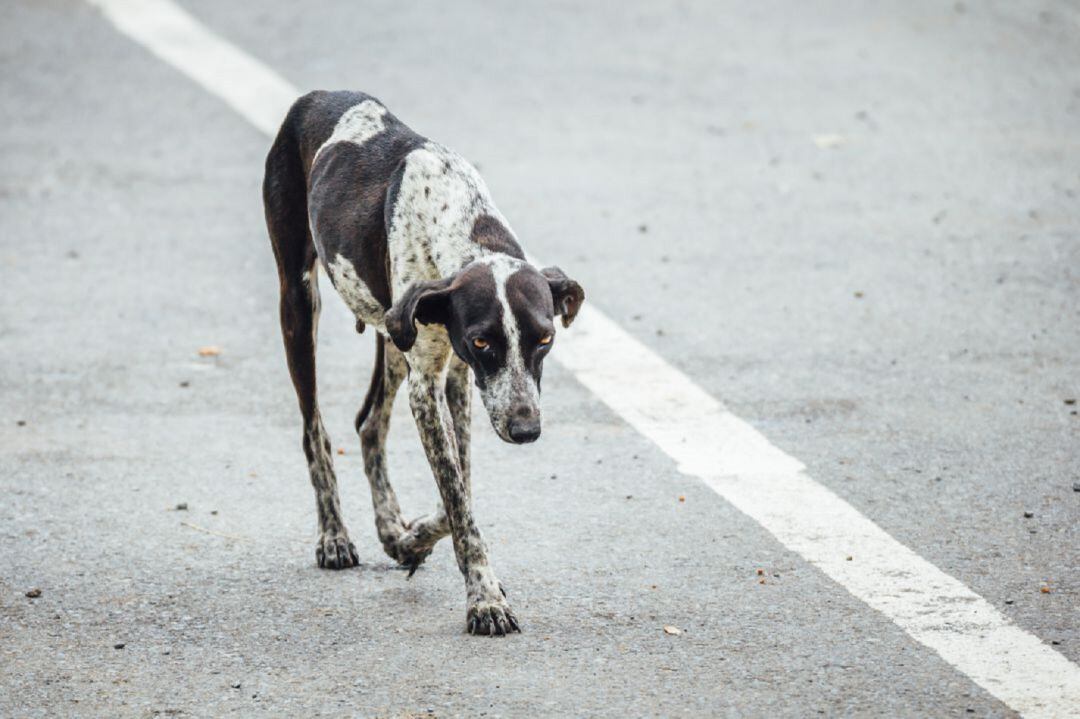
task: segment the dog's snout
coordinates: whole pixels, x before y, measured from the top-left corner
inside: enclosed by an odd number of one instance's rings
[[[520,421],[515,421],[510,424],[509,431],[510,438],[516,443],[529,443],[534,441],[540,437],[541,429],[539,421],[534,420],[522,422]]]
[[[508,433],[512,441],[516,443],[527,443],[535,441],[541,435],[541,424],[539,412],[534,408],[523,406],[515,410],[508,426]]]

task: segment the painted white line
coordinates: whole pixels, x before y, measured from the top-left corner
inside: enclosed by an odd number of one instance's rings
[[[943,659],[1016,711],[1031,717],[1080,716],[1080,668],[1028,632],[1017,627],[980,596],[911,551],[826,488],[809,478],[800,462],[771,444],[765,437],[591,305],[584,306],[572,331],[561,333],[554,358],[634,428],[675,460],[682,472],[702,479],[708,486],[854,595],[895,622],[916,640],[937,652]],[[217,36],[169,0],[87,0],[100,8],[116,27],[222,99],[256,127],[273,136],[291,103],[301,93],[269,68]]]
[[[91,4],[97,6],[117,28],[163,60],[221,99],[258,129],[271,136],[276,134],[287,111],[299,93],[286,81],[257,60],[210,31],[184,10],[172,2],[160,0],[90,0]]]
[[[598,311],[583,311],[572,331],[559,336],[561,360],[585,386],[677,462],[682,472],[701,478],[708,486],[854,595],[895,622],[912,636],[1012,708],[1030,717],[1076,717],[1080,711],[1080,669],[1029,632],[1019,628],[978,595],[907,548],[828,489],[811,479],[799,461],[772,445],[765,437]]]

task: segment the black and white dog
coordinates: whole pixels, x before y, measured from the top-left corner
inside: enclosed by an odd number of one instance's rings
[[[320,568],[343,569],[359,563],[341,515],[330,445],[321,419],[316,394],[315,349],[320,300],[314,263],[320,259],[335,288],[356,317],[358,331],[373,325],[378,332],[375,368],[370,388],[356,421],[373,500],[378,535],[388,555],[415,571],[439,539],[450,533],[467,591],[467,628],[470,633],[500,635],[520,629],[488,560],[486,547],[471,511],[469,454],[471,374],[497,434],[508,443],[536,441],[542,428],[539,399],[542,364],[553,343],[555,314],[569,327],[585,298],[582,288],[557,268],[537,269],[530,265],[476,170],[459,155],[413,132],[373,97],[354,92],[314,92],[300,98],[289,111],[267,158],[263,190],[266,218],[280,277],[280,318],[289,368],[303,418],[303,446],[316,494],[320,533],[316,554]],[[443,502],[433,514],[406,522],[387,477],[385,444],[394,396],[407,376],[411,408]]]

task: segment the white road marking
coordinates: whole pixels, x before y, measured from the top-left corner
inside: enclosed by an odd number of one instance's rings
[[[601,313],[583,307],[573,329],[560,335],[561,362],[587,387],[625,420],[677,462],[682,472],[702,479],[708,486],[854,595],[890,619],[990,693],[1026,717],[1076,717],[1080,711],[1080,669],[1030,633],[1018,627],[978,595],[913,552],[804,472],[804,465],[771,444],[761,433],[725,409],[723,405]]]
[[[90,0],[91,4],[97,6],[118,29],[221,99],[262,132],[271,136],[276,134],[291,104],[299,95],[295,88],[260,62],[212,32],[180,7],[167,0]]]
[[[1080,668],[1030,633],[1014,625],[988,602],[905,547],[839,497],[806,475],[802,464],[770,443],[765,437],[591,305],[584,306],[572,330],[560,333],[558,349],[552,355],[620,416],[674,459],[682,472],[698,478],[859,599],[888,617],[905,631],[1014,710],[1031,717],[1080,716]],[[266,66],[217,36],[169,0],[87,0],[100,8],[117,28],[209,90],[264,133],[273,136],[299,91]]]

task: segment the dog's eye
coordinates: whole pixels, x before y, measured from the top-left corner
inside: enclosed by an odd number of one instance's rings
[[[489,347],[489,343],[485,339],[477,337],[473,341],[474,346],[479,349],[485,349]]]
[[[547,334],[540,338],[539,343],[541,345],[549,345],[552,341],[553,338],[551,334]]]

